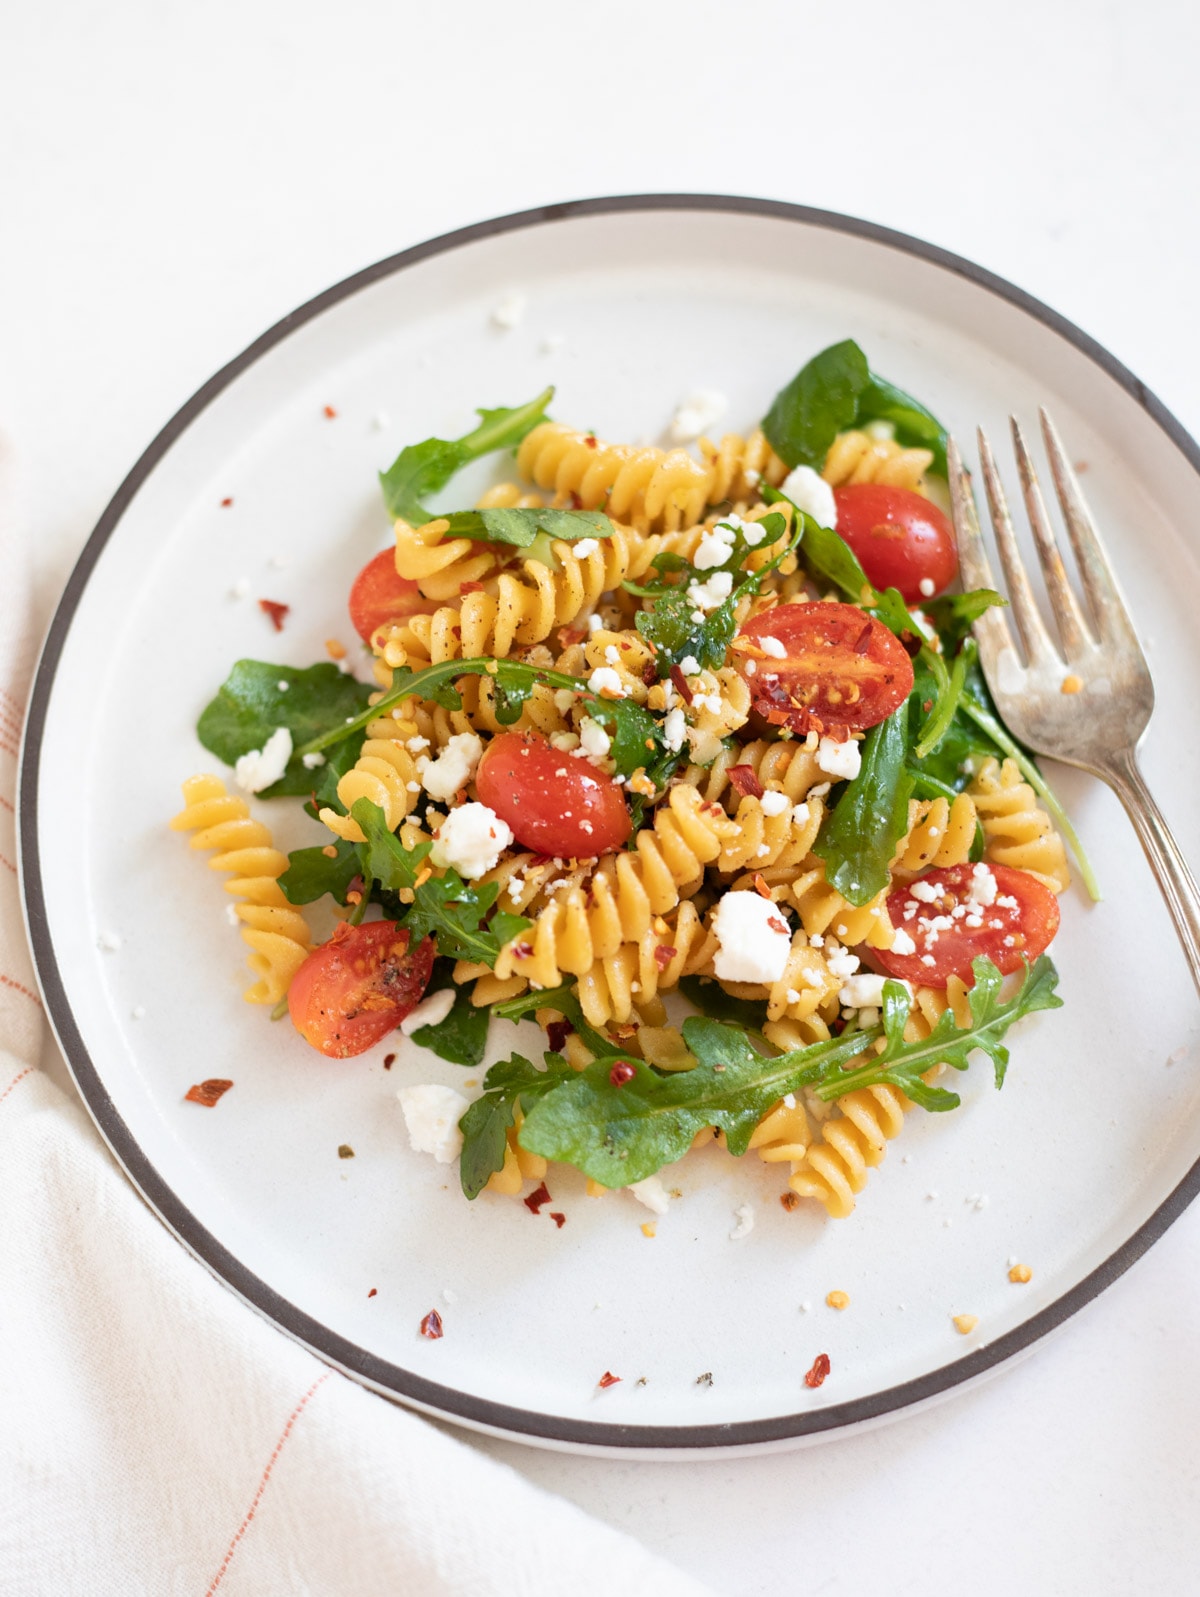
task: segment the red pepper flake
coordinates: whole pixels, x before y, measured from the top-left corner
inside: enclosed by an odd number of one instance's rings
[[[538,1214],[542,1206],[551,1200],[551,1195],[543,1181],[536,1190],[523,1199],[524,1205],[534,1214]]]
[[[444,1333],[442,1319],[437,1310],[433,1308],[420,1322],[420,1335],[432,1340],[441,1339]]]
[[[223,498],[220,502],[221,508],[228,508],[232,506],[234,501],[231,495]]]
[[[795,1210],[799,1205],[801,1200],[799,1194],[795,1191],[789,1189],[780,1194],[780,1200],[783,1207],[789,1212]]]
[[[595,449],[599,446],[595,434],[587,434],[583,441],[588,448]]]
[[[731,783],[741,795],[760,799],[765,792],[758,775],[750,765],[737,765],[729,769],[728,776]]]
[[[924,713],[928,714],[932,708],[933,703],[932,699],[928,699],[923,702],[923,709]]]
[[[864,655],[868,652],[872,631],[872,623],[868,621],[853,645],[854,652],[859,655]]]
[[[763,876],[760,872],[755,872],[752,879],[753,887],[758,894],[767,900],[771,900],[771,889]]]
[[[768,928],[778,933],[787,933],[789,928],[782,918],[777,916],[769,916],[766,923]]]
[[[551,1022],[546,1029],[548,1043],[551,1051],[560,1053],[565,1045],[567,1037],[573,1033],[574,1027],[568,1019],[564,1018],[558,1021]]]
[[[654,957],[660,971],[664,970],[677,955],[677,949],[671,946],[657,945],[654,951]]]
[[[822,1352],[815,1359],[812,1366],[803,1379],[807,1387],[814,1389],[819,1388],[831,1371],[831,1364],[829,1356]]]
[[[619,1088],[635,1078],[637,1069],[628,1061],[618,1060],[612,1067],[609,1073],[610,1083],[615,1087]]]
[[[581,496],[575,491],[570,492],[571,509],[578,511],[583,508],[583,502]],[[593,438],[591,447],[595,447],[595,442]]]
[[[597,1384],[602,1389],[610,1387],[615,1384],[619,1384],[622,1378],[613,1374],[609,1371],[606,1371],[599,1380]]]
[[[327,404],[323,407],[323,414],[326,419],[335,419],[338,413],[334,406]]]
[[[377,1293],[377,1288],[371,1288],[368,1293],[368,1298],[373,1298]]]
[[[676,665],[671,668],[669,675],[670,680],[687,705],[691,706],[693,702],[693,695],[684,676],[680,666]]]
[[[642,681],[645,686],[652,687],[658,682],[658,672],[657,665],[654,659],[647,659],[642,671]],[[629,645],[622,644],[620,649],[626,649]]]
[[[460,593],[464,594],[484,591],[484,585],[478,581],[467,580],[460,583]]]
[[[384,1070],[390,1070],[395,1061],[396,1055],[393,1053],[388,1053],[382,1060]]]
[[[282,632],[284,621],[290,610],[289,605],[266,599],[260,599],[258,603],[260,608],[270,619],[276,632]]]
[[[564,626],[558,630],[557,635],[560,647],[565,650],[582,642],[587,635],[586,629],[582,628]]]
[[[557,1228],[561,1229],[566,1222],[566,1216],[564,1213],[551,1211],[549,1216],[556,1224]]]
[[[185,1095],[185,1100],[199,1104],[205,1107],[214,1107],[225,1093],[234,1085],[232,1080],[214,1078],[206,1080],[189,1088]]]

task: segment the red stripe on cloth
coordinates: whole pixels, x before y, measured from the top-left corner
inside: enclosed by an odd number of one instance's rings
[[[18,699],[10,692],[4,688],[0,688],[0,698],[6,699],[8,702],[19,715],[23,716],[25,708],[24,702]]]
[[[17,873],[16,866],[5,857],[0,854],[0,864],[11,871],[15,876]]]
[[[0,984],[8,987],[21,993],[32,1001],[40,1008],[42,1004],[39,995],[18,981],[0,972]]]
[[[15,814],[15,807],[9,800],[0,795],[0,806],[10,813]]]
[[[28,1066],[15,1077],[9,1083],[0,1093],[0,1102],[2,1102],[23,1079],[32,1074],[35,1068],[34,1066]]]
[[[8,741],[3,734],[3,729],[0,729],[0,751],[7,753],[16,758],[19,751],[16,741]]]
[[[295,1424],[303,1410],[316,1391],[333,1372],[328,1370],[317,1379],[300,1400],[292,1412],[267,1463],[248,1511],[234,1535],[217,1572],[206,1592],[205,1597],[212,1597],[222,1582],[237,1548],[255,1515],[268,1483],[275,1464]]]

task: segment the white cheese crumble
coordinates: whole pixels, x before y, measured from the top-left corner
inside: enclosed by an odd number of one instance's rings
[[[97,946],[101,951],[114,952],[120,949],[123,941],[120,935],[113,931],[105,931],[99,933],[97,937]]]
[[[304,754],[301,758],[303,766],[307,769],[315,769],[325,764],[325,756],[318,751]]]
[[[780,640],[772,636],[766,636],[759,639],[759,644],[764,654],[772,658],[783,659],[787,657],[787,650]]]
[[[701,669],[699,663],[694,656],[689,655],[684,657],[680,663],[680,668],[681,672],[685,678],[689,678],[699,675]]]
[[[684,710],[678,706],[668,711],[663,723],[663,737],[666,748],[672,752],[677,752],[682,748],[687,732]]]
[[[630,1185],[627,1189],[635,1199],[658,1215],[666,1214],[669,1207],[669,1193],[658,1176],[653,1175]]]
[[[603,666],[594,670],[588,680],[588,687],[591,692],[598,695],[608,692],[612,697],[625,697],[620,677],[617,671],[610,666]]]
[[[453,810],[442,824],[434,843],[429,857],[434,864],[455,869],[467,880],[476,880],[496,865],[503,850],[513,842],[513,835],[507,824],[487,806],[477,802],[470,802]]]
[[[509,294],[494,307],[491,313],[491,320],[494,326],[505,331],[515,328],[524,317],[528,303],[527,297],[515,292]]]
[[[823,735],[817,751],[817,763],[820,769],[831,775],[840,779],[852,780],[858,775],[861,768],[861,755],[859,743],[852,739],[839,742]]]
[[[838,993],[839,1002],[849,1007],[858,1009],[877,1008],[882,1002],[884,981],[892,978],[865,972],[848,978]]]
[[[782,976],[790,952],[791,938],[787,924],[776,905],[753,891],[730,891],[722,897],[713,916],[712,929],[720,945],[714,961],[714,973],[722,980],[770,984]]]
[[[729,1234],[731,1240],[737,1240],[749,1234],[753,1229],[755,1221],[754,1209],[748,1204],[742,1204],[735,1209],[734,1216],[737,1223],[734,1228]]]
[[[916,947],[914,940],[903,928],[896,928],[890,952],[903,956],[915,953]]]
[[[592,759],[600,759],[608,754],[611,744],[611,739],[600,724],[590,717],[584,717],[580,723],[579,732],[580,744],[585,754]]]
[[[794,469],[784,481],[781,491],[800,509],[812,517],[820,526],[830,529],[836,528],[837,522],[836,504],[831,486],[810,466],[802,465]]]
[[[251,591],[251,583],[248,577],[243,576],[235,581],[229,591],[230,598],[238,600],[248,597]]]
[[[402,1087],[396,1094],[402,1108],[412,1149],[417,1152],[432,1154],[437,1162],[447,1164],[454,1162],[462,1150],[463,1138],[458,1123],[469,1106],[467,1098],[451,1087],[431,1084]]]
[[[774,790],[768,790],[763,793],[760,803],[762,811],[766,816],[772,818],[781,814],[790,807],[790,801],[785,793]]]
[[[435,760],[419,764],[421,783],[427,793],[434,799],[449,804],[456,793],[471,780],[479,763],[483,750],[482,742],[473,732],[453,735]]]
[[[997,882],[987,863],[979,862],[972,867],[972,878],[967,901],[976,906],[990,906],[996,902],[997,892]]]
[[[685,444],[703,435],[728,410],[728,399],[722,392],[712,389],[698,389],[687,395],[677,405],[669,431],[671,442],[678,444]]]
[[[705,583],[700,583],[694,580],[687,586],[686,595],[688,601],[706,613],[715,609],[729,597],[733,584],[733,574],[728,571],[714,571]]]
[[[692,565],[699,570],[711,570],[725,565],[731,554],[736,538],[736,530],[727,524],[719,524],[712,529],[705,531],[692,558]]]
[[[406,1036],[412,1036],[416,1030],[441,1023],[447,1016],[454,1005],[456,992],[451,988],[447,988],[430,995],[422,1000],[400,1023],[400,1031]]]
[[[918,585],[920,594],[926,598],[932,597],[935,592],[935,585],[932,579],[925,577],[920,580]]]
[[[248,793],[258,793],[281,778],[293,751],[292,737],[289,729],[281,726],[273,732],[261,750],[251,751],[241,756],[236,762],[234,775],[237,785]]]
[[[572,552],[577,559],[584,559],[595,553],[599,547],[599,541],[595,538],[585,538],[576,541],[572,547]]]
[[[849,978],[860,969],[860,961],[858,957],[839,945],[833,943],[826,954],[826,965],[831,975],[841,978]]]
[[[593,614],[587,618],[587,628],[590,633],[594,633],[603,627],[603,619],[597,614]]]

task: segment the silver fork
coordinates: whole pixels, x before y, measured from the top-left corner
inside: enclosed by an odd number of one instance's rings
[[[1194,878],[1138,768],[1135,752],[1155,705],[1149,669],[1109,560],[1053,423],[1044,409],[1040,411],[1042,430],[1059,503],[1081,578],[1087,608],[1079,602],[1068,578],[1024,437],[1016,419],[1010,417],[1014,448],[1028,516],[1058,634],[1056,643],[1043,623],[1017,543],[993,453],[982,428],[978,435],[982,471],[998,550],[1007,581],[1011,612],[1026,660],[1022,665],[1005,611],[995,607],[974,622],[982,671],[1004,721],[1016,736],[1036,752],[1079,767],[1101,778],[1115,791],[1130,818],[1168,906],[1198,991],[1200,987],[1200,898]],[[996,587],[979,525],[970,481],[953,438],[947,448],[949,482],[964,587]]]

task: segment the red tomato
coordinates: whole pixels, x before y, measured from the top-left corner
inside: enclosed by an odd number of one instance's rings
[[[538,737],[507,732],[494,738],[484,753],[475,778],[479,799],[507,822],[518,842],[539,854],[568,858],[600,855],[622,847],[631,833],[631,817],[622,789],[587,761],[557,750]]]
[[[852,548],[870,581],[879,589],[895,586],[908,604],[916,604],[944,590],[956,575],[958,566],[955,538],[950,521],[936,505],[915,491],[878,484],[854,484],[833,490],[837,511],[837,532]]]
[[[970,982],[972,960],[986,954],[1005,975],[1021,968],[1023,960],[1031,961],[1045,951],[1059,929],[1060,913],[1054,893],[1029,872],[1004,866],[965,864],[933,870],[889,895],[888,912],[894,926],[906,933],[916,946],[914,952],[900,955],[893,950],[876,952],[877,961],[887,973],[915,984],[944,988],[952,974]],[[982,903],[991,891],[988,876],[995,880],[994,902]]]
[[[754,709],[773,725],[787,726],[800,733],[845,728],[861,730],[881,722],[899,706],[913,689],[913,665],[902,644],[888,628],[856,607],[840,603],[813,602],[783,605],[755,616],[741,630],[733,658],[750,686]]]
[[[394,549],[380,551],[360,572],[351,587],[348,607],[353,624],[363,640],[369,643],[375,631],[381,626],[418,613],[431,613],[438,606],[422,596],[416,581],[401,577],[396,571]]]
[[[288,1007],[294,1026],[314,1048],[331,1058],[346,1058],[361,1053],[383,1038],[415,1007],[430,979],[434,957],[433,941],[427,937],[410,952],[410,934],[389,921],[375,921],[354,926],[339,924],[331,940],[314,950],[299,968],[288,989]]]

